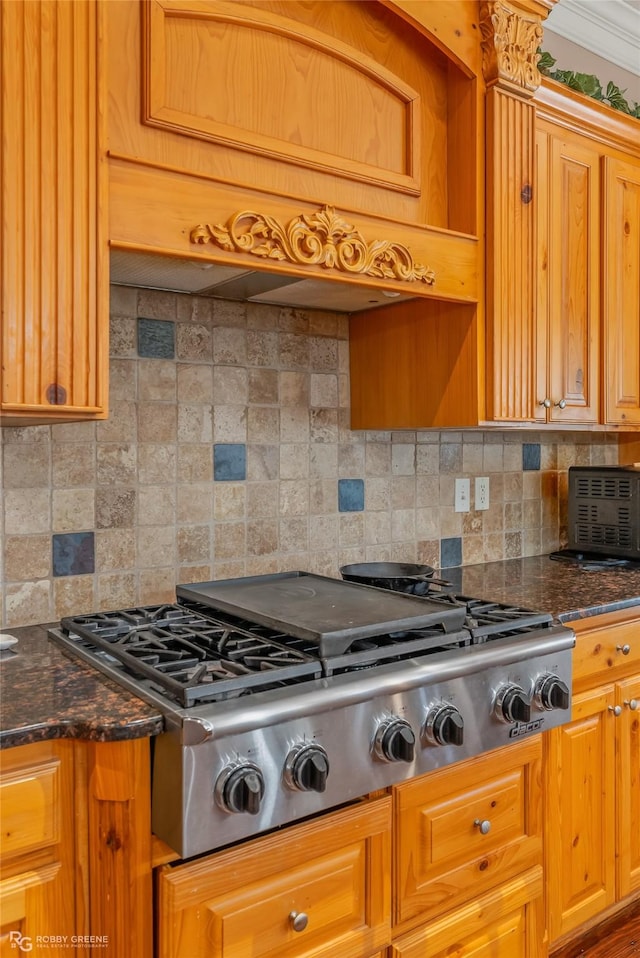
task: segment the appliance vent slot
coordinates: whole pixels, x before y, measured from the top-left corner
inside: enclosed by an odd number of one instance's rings
[[[586,546],[593,545],[612,547],[631,548],[633,539],[631,528],[597,524],[588,524],[584,523],[576,525],[576,540],[578,544]]]
[[[630,478],[606,477],[579,477],[577,480],[577,496],[587,498],[631,498],[632,494],[632,484]]]
[[[618,523],[623,524],[629,525],[631,520],[631,514],[630,510],[628,506],[620,506],[618,509]]]
[[[598,506],[595,504],[584,502],[578,503],[577,514],[578,521],[585,522],[597,522],[598,518]]]

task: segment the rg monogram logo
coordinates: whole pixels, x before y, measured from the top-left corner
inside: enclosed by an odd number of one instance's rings
[[[22,935],[20,932],[13,930],[9,934],[9,938],[12,948],[17,948],[24,952],[32,951],[33,945],[31,937]]]

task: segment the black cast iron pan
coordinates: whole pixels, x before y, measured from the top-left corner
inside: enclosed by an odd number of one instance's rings
[[[431,585],[440,585],[449,586],[448,582],[434,577],[435,570],[431,566],[411,563],[387,562],[366,562],[346,565],[340,568],[341,577],[345,580],[401,592],[423,595],[427,594]]]

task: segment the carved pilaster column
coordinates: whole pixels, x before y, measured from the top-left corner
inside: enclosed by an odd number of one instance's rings
[[[486,121],[487,203],[487,371],[488,379],[487,400],[489,417],[493,419],[518,420],[535,418],[536,355],[534,210],[535,206],[535,108],[531,99],[540,82],[537,51],[542,39],[542,21],[556,0],[521,0],[515,3],[504,0],[482,0],[480,10],[484,78],[487,85]]]

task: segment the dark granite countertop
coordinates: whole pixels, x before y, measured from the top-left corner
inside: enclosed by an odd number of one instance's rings
[[[47,638],[47,625],[5,630],[18,638],[17,655],[8,657],[5,652],[0,663],[0,747],[8,747],[53,738],[73,738],[98,741],[121,740],[156,735],[162,730],[162,717],[156,710],[78,660],[70,658]],[[457,591],[469,596],[499,601],[550,613],[565,622],[614,611],[636,608],[640,618],[640,571],[621,568],[602,571],[590,571],[577,565],[550,560],[547,555],[443,570],[441,575],[452,582]]]
[[[621,567],[593,570],[575,564],[551,559],[546,555],[527,558],[508,560],[444,570],[440,575],[454,583],[455,589],[465,595],[509,603],[534,610],[549,612],[564,622],[636,607],[640,618],[640,570]]]
[[[0,748],[28,744],[46,739],[69,738],[98,741],[115,741],[157,735],[163,728],[162,716],[157,711],[88,666],[68,656],[47,638],[47,626],[30,626],[3,631],[18,638],[13,657],[1,652],[0,669]]]

